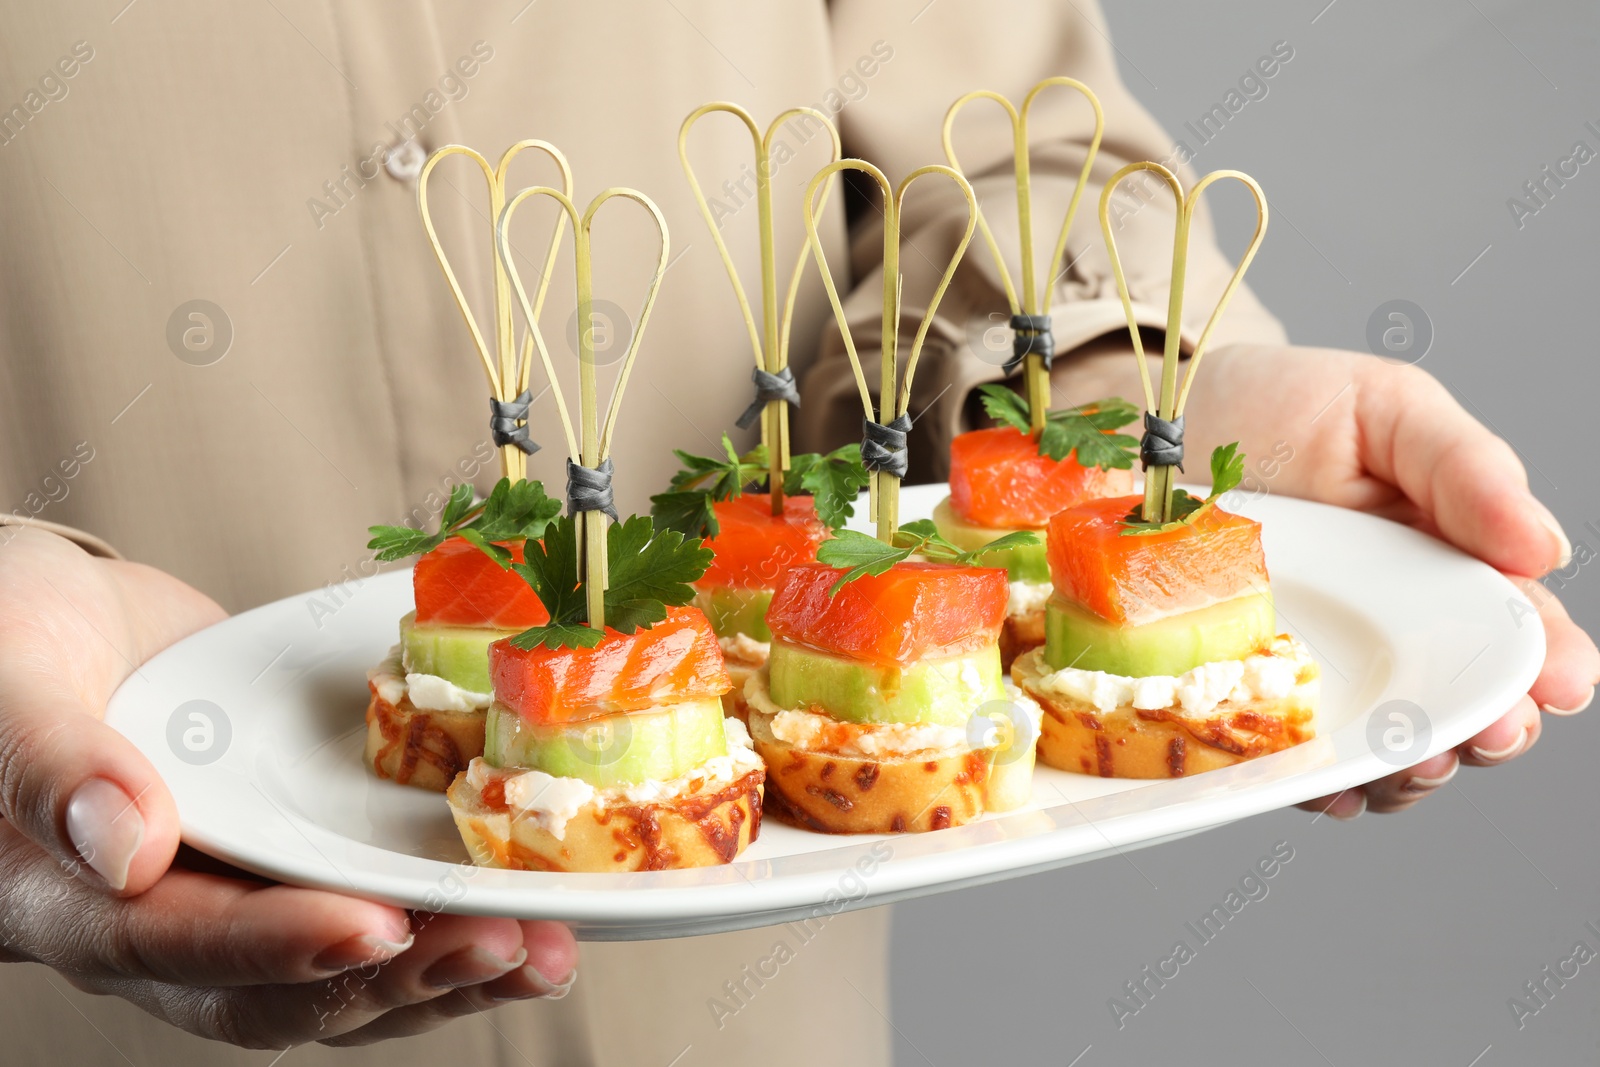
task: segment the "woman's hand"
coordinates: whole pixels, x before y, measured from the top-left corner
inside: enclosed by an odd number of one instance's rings
[[[1347,351],[1293,347],[1234,346],[1206,355],[1187,406],[1190,455],[1206,457],[1214,446],[1236,440],[1247,457],[1293,456],[1277,464],[1267,490],[1383,515],[1438,536],[1499,569],[1527,592],[1546,631],[1547,653],[1543,669],[1528,691],[1504,716],[1455,749],[1374,782],[1303,805],[1344,819],[1367,811],[1401,811],[1448,781],[1462,764],[1493,767],[1529,750],[1540,736],[1541,714],[1572,715],[1588,707],[1600,676],[1600,653],[1552,594],[1534,579],[1568,565],[1573,549],[1552,514],[1529,492],[1527,474],[1513,450],[1463,409],[1432,376],[1417,368]],[[1073,362],[1057,393],[1080,399],[1116,393],[1138,398],[1137,366],[1126,345],[1106,342]]]
[[[1374,782],[1304,805],[1337,817],[1352,818],[1364,811],[1402,811],[1449,780],[1461,765],[1495,766],[1526,752],[1540,737],[1542,713],[1570,716],[1588,707],[1600,676],[1600,652],[1553,595],[1534,579],[1569,564],[1573,548],[1550,511],[1529,492],[1527,473],[1513,449],[1464,410],[1438,381],[1419,368],[1346,351],[1297,348],[1235,347],[1207,355],[1190,402],[1191,423],[1204,434],[1202,456],[1215,444],[1239,439],[1246,455],[1269,456],[1277,442],[1288,442],[1295,454],[1268,484],[1271,490],[1383,515],[1431,533],[1496,567],[1527,592],[1546,631],[1547,653],[1543,669],[1526,694],[1501,718],[1452,751]]]
[[[508,999],[563,994],[577,959],[571,932],[557,923],[418,914],[334,894],[265,883],[180,848],[175,804],[148,760],[100,719],[110,694],[134,669],[170,643],[224,616],[208,598],[170,576],[143,565],[95,559],[60,537],[30,529],[0,528],[0,751],[0,960],[44,962],[84,991],[117,995],[190,1032],[248,1047],[282,1048],[310,1041],[354,1044],[413,1034]]]

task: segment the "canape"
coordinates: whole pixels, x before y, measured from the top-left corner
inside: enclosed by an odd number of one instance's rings
[[[984,405],[1003,425],[960,434],[951,442],[949,496],[936,507],[933,518],[942,537],[965,549],[974,549],[1014,531],[1036,532],[1040,542],[995,552],[981,559],[984,564],[1006,568],[1010,584],[1006,620],[1000,637],[1003,665],[1008,669],[1018,656],[1045,643],[1045,604],[1050,596],[1050,577],[1044,541],[1050,516],[1084,500],[1128,494],[1133,488],[1131,449],[1137,441],[1112,431],[1138,416],[1132,405],[1114,398],[1075,411],[1049,412],[1045,431],[1030,432],[1026,400],[1002,386],[985,386]]]
[[[726,712],[745,720],[744,683],[767,659],[771,635],[764,618],[774,590],[787,567],[814,559],[819,544],[851,517],[858,494],[870,481],[855,444],[828,453],[792,455],[788,471],[779,472],[784,485],[774,513],[769,451],[763,444],[740,457],[724,434],[724,457],[707,457],[676,451],[683,467],[672,479],[670,491],[652,497],[652,517],[657,527],[704,539],[714,558],[704,576],[695,583],[695,603],[707,614],[720,642],[733,685],[724,700]]]
[[[765,619],[778,580],[790,566],[813,559],[818,545],[830,532],[818,518],[810,496],[786,496],[782,515],[773,516],[768,496],[749,494],[714,504],[719,531],[705,542],[715,555],[704,577],[695,583],[697,605],[705,612],[718,638],[732,684],[723,701],[727,714],[746,719],[743,688],[749,677],[767,661],[772,636]]]
[[[369,696],[365,760],[377,776],[424,789],[443,791],[484,747],[486,710],[492,701],[488,649],[496,641],[547,621],[549,616],[535,594],[520,578],[463,538],[452,537],[420,558],[413,572],[415,609],[400,620],[400,641],[385,660],[368,672]],[[513,545],[508,549],[520,563],[521,545]]]
[[[847,571],[816,561],[793,567],[782,577],[766,617],[772,636],[770,659],[746,684],[750,734],[768,768],[768,808],[799,826],[830,833],[929,831],[964,824],[989,811],[1007,810],[1025,802],[1031,790],[1033,710],[1022,711],[1005,686],[998,640],[1006,613],[1008,586],[1004,570],[908,560],[846,582]],[[1010,722],[990,723],[995,711]]]
[[[1221,510],[1214,494],[1181,520],[1159,525],[1139,522],[1140,497],[1100,499],[1063,510],[1050,520],[1047,557],[1054,592],[1047,606],[1045,645],[1018,658],[1011,671],[1014,682],[1044,708],[1037,757],[1048,766],[1094,775],[1131,778],[1179,777],[1236,764],[1310,740],[1319,686],[1319,667],[1301,641],[1278,631],[1258,522]]]
[[[593,647],[518,648],[507,639],[490,646],[493,702],[488,709],[486,751],[457,776],[447,793],[453,818],[475,864],[506,869],[593,872],[674,869],[728,863],[759,834],[764,769],[740,720],[723,715],[721,698],[731,685],[710,620],[695,607],[674,607],[663,621],[628,634],[608,629]]]

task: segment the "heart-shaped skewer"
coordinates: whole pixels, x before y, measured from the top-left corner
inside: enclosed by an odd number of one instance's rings
[[[493,168],[481,153],[461,145],[445,145],[431,154],[419,174],[417,186],[418,207],[424,229],[482,361],[491,391],[492,430],[496,444],[500,446],[502,474],[515,480],[526,476],[526,455],[539,447],[528,439],[525,423],[527,410],[531,338],[525,337],[520,351],[515,343],[509,280],[501,258],[491,244],[494,284],[494,312],[493,349],[480,327],[435,229],[428,196],[429,182],[437,165],[451,155],[462,155],[476,163],[485,177],[489,198],[490,235],[505,203],[506,177],[512,162],[523,150],[536,149],[551,157],[559,168],[566,193],[570,195],[573,180],[567,159],[555,146],[543,140],[527,139],[510,146]],[[560,217],[552,233],[537,294],[530,306],[534,322],[542,308],[567,219]]]
[[[875,165],[859,159],[843,159],[821,168],[808,184],[804,206],[808,240],[836,318],[860,392],[865,414],[862,462],[872,472],[871,509],[879,539],[891,545],[898,527],[898,487],[906,469],[905,441],[911,426],[909,408],[913,379],[924,343],[939,305],[970,242],[979,217],[977,203],[969,183],[954,169],[941,165],[927,165],[912,172],[896,188]],[[883,193],[884,235],[883,268],[883,309],[881,333],[879,411],[875,413],[871,390],[839,295],[827,263],[817,228],[817,190],[837,173],[846,169],[859,171],[875,182]],[[964,233],[943,272],[916,331],[901,380],[897,385],[899,324],[902,280],[899,268],[904,198],[913,182],[929,174],[943,176],[955,183],[969,205]]]
[[[666,220],[653,200],[636,190],[619,187],[607,189],[594,198],[580,216],[568,192],[545,186],[524,188],[507,201],[496,219],[496,250],[524,313],[529,335],[547,375],[564,430],[569,453],[568,505],[577,525],[590,627],[604,630],[608,520],[616,517],[610,502],[611,446],[623,396],[667,266],[670,242]],[[604,420],[600,419],[594,349],[591,241],[593,220],[600,208],[614,198],[630,199],[645,208],[656,224],[661,239],[657,265],[622,362]],[[576,431],[547,346],[538,324],[538,304],[530,299],[511,255],[508,230],[517,207],[533,196],[548,196],[559,205],[563,219],[571,219],[574,231],[580,389],[580,415]]]
[[[1013,134],[1014,169],[1020,244],[1020,294],[992,231],[980,208],[978,224],[998,271],[1016,329],[1020,320],[1031,320],[1029,335],[1035,342],[1026,346],[1027,355],[1023,358],[1026,397],[1030,406],[1033,433],[1043,431],[1050,402],[1049,361],[1054,352],[1042,349],[1041,340],[1048,343],[1048,324],[1054,286],[1064,256],[1069,234],[1104,133],[1104,112],[1096,95],[1083,83],[1068,76],[1045,78],[1030,89],[1019,108],[1000,93],[980,89],[960,97],[948,108],[941,131],[943,149],[950,166],[959,172],[961,168],[953,143],[953,126],[961,110],[971,102],[985,98],[1003,107],[1010,121]],[[1041,93],[1053,87],[1066,87],[1084,95],[1094,111],[1095,128],[1049,262],[1042,274],[1036,272],[1032,229],[1031,148],[1028,130],[1030,110]]]
[[[750,338],[757,370],[773,376],[787,376],[789,338],[797,293],[810,247],[803,243],[790,277],[780,318],[777,299],[778,285],[771,188],[773,143],[777,134],[789,121],[810,118],[828,134],[833,162],[843,153],[838,131],[823,113],[808,107],[794,107],[776,116],[763,134],[748,110],[732,102],[711,102],[688,114],[679,131],[678,149],[683,170],[731,282]],[[756,192],[760,249],[762,324],[759,332],[747,295],[721,231],[688,157],[688,136],[696,122],[715,111],[735,115],[747,129],[754,146],[756,161]],[[768,447],[772,515],[783,514],[784,472],[789,466],[789,404],[781,400],[768,400],[761,413],[761,442]],[[829,181],[817,210],[825,204],[833,183]]]
[[[1181,438],[1183,410],[1213,330],[1232,299],[1263,240],[1268,222],[1268,202],[1259,184],[1251,176],[1235,170],[1218,170],[1204,176],[1185,194],[1180,179],[1167,168],[1155,162],[1137,162],[1121,168],[1106,185],[1101,195],[1099,215],[1110,262],[1129,326],[1131,340],[1140,369],[1147,412],[1169,426],[1175,424]],[[1142,171],[1153,172],[1173,194],[1176,211],[1174,245],[1165,340],[1159,393],[1152,385],[1139,328],[1115,240],[1110,213],[1113,192],[1126,177]],[[1238,180],[1250,190],[1257,206],[1257,222],[1254,234],[1195,344],[1180,386],[1178,372],[1189,238],[1193,218],[1202,194],[1209,186],[1222,179]],[[1172,464],[1150,464],[1147,459],[1145,496],[1142,519],[1150,523],[1164,523],[1171,520]]]

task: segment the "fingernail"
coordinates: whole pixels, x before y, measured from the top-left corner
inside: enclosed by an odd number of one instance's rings
[[[129,869],[143,839],[145,826],[142,815],[133,801],[120,787],[106,780],[95,778],[81,784],[69,800],[66,813],[66,827],[70,839],[82,860],[114,890],[120,891],[126,887]]]
[[[497,978],[522,965],[527,957],[526,948],[519,948],[512,959],[506,960],[478,947],[459,949],[439,959],[422,974],[422,982],[436,989],[448,989],[478,984]]]
[[[521,968],[514,977],[521,982],[526,983],[526,991],[506,994],[502,993],[491,994],[490,999],[496,1002],[502,1002],[535,998],[558,1000],[564,998],[571,990],[577,979],[577,968],[573,969],[565,980],[559,984],[553,983],[534,967],[530,965]]]
[[[313,967],[329,974],[335,974],[372,963],[386,962],[409,948],[414,940],[410,935],[402,942],[395,942],[360,934],[326,949],[313,959]]]
[[[1553,715],[1564,716],[1575,715],[1587,709],[1593,701],[1595,694],[1595,687],[1590,687],[1587,696],[1576,707],[1569,709],[1562,709],[1549,704],[1542,705],[1542,710]]]
[[[1461,765],[1457,761],[1446,774],[1435,778],[1428,778],[1420,776],[1413,776],[1402,788],[1403,792],[1416,794],[1430,792],[1449,782],[1458,772]]]
[[[1573,553],[1571,542],[1556,518],[1543,504],[1536,501],[1538,505],[1535,513],[1541,523],[1552,535],[1556,542],[1558,553],[1558,559],[1555,565],[1555,569],[1564,569],[1570,564]]]
[[[1363,789],[1355,791],[1359,804],[1356,808],[1344,814],[1340,814],[1333,810],[1332,805],[1326,813],[1332,817],[1341,821],[1351,821],[1362,815],[1367,809],[1367,797]]]
[[[1486,762],[1496,762],[1508,759],[1518,754],[1526,744],[1528,737],[1528,730],[1525,725],[1511,746],[1499,751],[1488,751],[1475,746],[1470,749],[1471,753],[1477,758]]]

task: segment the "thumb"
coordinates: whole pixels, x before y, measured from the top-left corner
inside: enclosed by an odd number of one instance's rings
[[[133,895],[151,887],[168,868],[180,842],[176,805],[152,764],[125,738],[100,720],[114,686],[162,647],[222,616],[220,608],[184,584],[149,567],[89,559],[81,550],[51,535],[19,537],[6,547],[0,582],[12,611],[3,627],[7,661],[0,665],[0,815],[55,858],[67,872],[114,893]]]
[[[54,855],[68,873],[120,894],[133,895],[150,887],[168,868],[179,844],[178,818],[174,801],[151,763],[123,736],[99,720],[99,711],[79,702],[62,686],[38,685],[23,693],[8,693],[0,710],[0,784],[0,813],[30,839]]]

